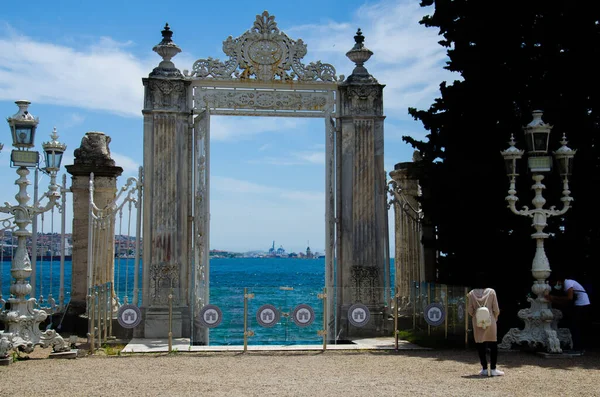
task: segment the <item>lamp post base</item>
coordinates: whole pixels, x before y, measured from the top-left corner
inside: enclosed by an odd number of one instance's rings
[[[524,321],[525,325],[524,329],[512,328],[504,336],[498,347],[502,349],[510,349],[515,345],[521,345],[526,344],[528,348],[535,350],[544,350],[549,353],[562,353],[562,347],[572,347],[572,339],[569,329],[565,328],[558,328],[557,324],[562,317],[562,312],[556,309],[541,309],[534,310],[535,300],[531,299],[532,303],[532,308],[523,309],[518,312],[518,317]]]
[[[52,346],[54,352],[62,352],[69,351],[70,347],[60,335],[54,330],[40,330],[40,324],[47,318],[47,314],[44,310],[33,309],[35,299],[24,300],[16,298],[17,299],[10,299],[11,305],[16,310],[8,310],[0,313],[0,318],[4,321],[7,331],[0,333],[0,357],[5,347],[14,350],[19,350],[28,353],[33,351],[35,346],[39,345],[45,348]]]

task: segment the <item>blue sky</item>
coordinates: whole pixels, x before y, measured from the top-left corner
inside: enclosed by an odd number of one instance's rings
[[[35,147],[41,151],[41,143],[48,140],[53,127],[57,128],[61,141],[68,145],[63,164],[73,164],[73,154],[86,131],[102,131],[111,137],[110,154],[125,171],[118,185],[124,184],[127,176],[136,176],[143,157],[142,107],[143,89],[141,80],[159,63],[160,57],[151,50],[161,39],[160,32],[167,21],[174,32],[173,39],[183,51],[172,60],[180,70],[190,69],[195,59],[211,57],[223,59],[222,42],[230,35],[236,38],[251,27],[257,14],[267,10],[276,17],[277,26],[293,39],[303,39],[309,49],[303,63],[319,60],[335,65],[338,74],[350,75],[354,65],[344,55],[353,46],[356,29],[360,26],[366,38],[364,45],[375,53],[365,67],[385,86],[384,93],[385,133],[385,168],[389,172],[397,162],[411,161],[412,149],[400,140],[403,134],[423,139],[425,132],[420,123],[413,121],[406,111],[409,106],[427,108],[438,94],[439,82],[456,78],[443,69],[447,57],[435,29],[426,29],[417,22],[433,10],[419,7],[419,1],[275,2],[195,2],[111,1],[91,2],[79,1],[29,1],[26,6],[17,2],[4,2],[0,16],[0,115],[6,118],[18,111],[14,100],[25,99],[32,101],[30,112],[40,118]],[[240,251],[269,248],[272,241],[290,251],[304,250],[308,241],[313,250],[324,251],[324,125],[321,119],[213,117],[211,121],[211,248]],[[15,203],[17,174],[9,166],[11,143],[9,127],[5,123],[0,138],[5,147],[0,156],[0,202]],[[42,176],[39,183],[41,193],[48,187],[48,177]],[[44,232],[52,230],[47,215]],[[59,231],[59,222],[55,221],[54,231]],[[69,200],[66,215],[71,216]],[[393,229],[393,210],[389,223]]]

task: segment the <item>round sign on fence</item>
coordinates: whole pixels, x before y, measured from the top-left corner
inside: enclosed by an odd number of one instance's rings
[[[424,316],[425,320],[429,325],[434,326],[438,326],[444,323],[446,312],[445,314],[445,309],[443,305],[439,303],[431,303],[425,308],[424,312]]]
[[[272,327],[278,323],[280,318],[280,313],[278,309],[274,306],[269,304],[265,304],[258,309],[256,316],[257,321],[261,326],[266,327]]]
[[[353,325],[357,327],[362,327],[368,323],[370,319],[370,312],[368,308],[363,304],[358,303],[351,306],[348,310],[348,316],[349,322]]]
[[[214,328],[220,325],[223,319],[222,312],[218,306],[212,305],[205,305],[200,311],[197,316],[196,320],[199,326],[209,328]]]
[[[311,325],[314,321],[315,316],[314,311],[309,305],[303,304],[299,304],[301,305],[296,306],[292,313],[292,319],[297,326],[302,327],[306,327]]]
[[[120,325],[124,328],[133,328],[140,324],[142,318],[140,309],[136,306],[131,304],[127,304],[121,306],[118,311],[117,318]]]

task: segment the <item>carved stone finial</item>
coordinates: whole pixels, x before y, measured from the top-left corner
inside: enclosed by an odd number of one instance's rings
[[[166,45],[167,44],[172,43],[172,38],[173,32],[171,31],[168,23],[166,23],[164,29],[161,33],[162,33],[163,39],[160,44]]]
[[[359,27],[355,36],[354,35],[355,44],[351,50],[346,53],[346,55],[350,60],[356,64],[356,66],[351,74],[346,81],[349,82],[376,83],[376,79],[368,73],[367,69],[364,67],[364,63],[368,61],[373,54],[373,52],[366,48],[364,44],[365,37],[364,37],[360,28]]]
[[[167,22],[161,33],[163,38],[160,43],[153,47],[153,51],[159,54],[163,59],[160,63],[150,74],[150,76],[165,77],[173,77],[178,78],[183,77],[181,73],[170,60],[182,50],[172,41],[173,32]]]
[[[353,49],[362,49],[364,46],[364,42],[365,38],[362,34],[362,32],[360,28],[359,27],[355,36],[354,35],[355,43],[356,43]]]

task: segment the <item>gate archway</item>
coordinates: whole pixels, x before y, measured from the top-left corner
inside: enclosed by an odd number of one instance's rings
[[[145,174],[143,311],[145,337],[165,337],[168,333],[166,302],[171,290],[174,297],[173,336],[191,336],[197,344],[207,343],[206,332],[194,332],[194,318],[203,306],[209,304],[210,172],[210,116],[215,115],[323,118],[326,151],[325,178],[325,223],[326,246],[325,285],[329,291],[327,329],[329,339],[362,334],[384,334],[386,327],[386,289],[389,285],[386,216],[386,178],[383,166],[383,87],[362,66],[372,53],[362,45],[364,38],[359,30],[354,48],[346,55],[358,65],[347,79],[337,77],[334,66],[319,61],[302,64],[307,48],[302,40],[292,40],[278,28],[273,16],[266,11],[257,16],[251,29],[234,39],[230,36],[223,44],[226,61],[210,58],[197,60],[190,71],[179,72],[170,59],[182,50],[171,40],[173,33],[167,24],[162,32],[163,40],[152,49],[164,58],[145,80],[144,129],[144,164]],[[356,302],[366,304],[375,314],[371,327],[353,328],[345,313]]]

